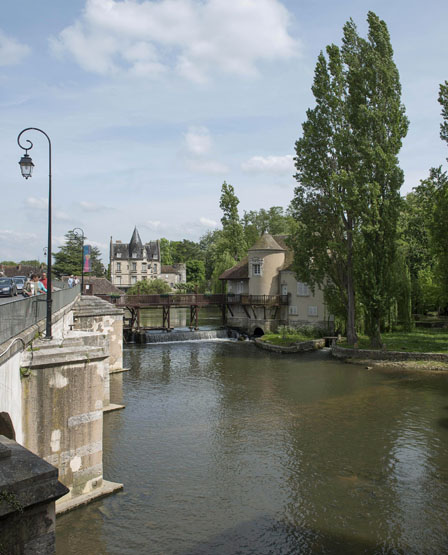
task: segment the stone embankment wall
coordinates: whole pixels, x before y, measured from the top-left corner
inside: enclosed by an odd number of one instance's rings
[[[324,338],[297,343],[291,346],[280,346],[271,344],[266,342],[259,339],[255,339],[255,344],[260,348],[271,352],[282,353],[286,354],[291,353],[307,352],[317,350],[325,347],[325,339]]]
[[[417,360],[423,360],[444,362],[448,363],[448,354],[438,353],[400,352],[402,351],[387,351],[356,349],[346,348],[338,346],[334,346],[331,352],[334,357],[341,359],[354,358],[363,359],[396,361]]]

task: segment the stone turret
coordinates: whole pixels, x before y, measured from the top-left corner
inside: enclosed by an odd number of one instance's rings
[[[249,289],[249,295],[276,295],[280,294],[279,287],[279,271],[284,263],[286,250],[276,242],[272,235],[265,233],[258,240],[248,251]]]

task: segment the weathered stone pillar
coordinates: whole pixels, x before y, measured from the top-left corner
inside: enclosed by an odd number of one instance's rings
[[[74,329],[79,330],[93,332],[98,332],[107,334],[109,339],[109,371],[112,373],[123,371],[123,339],[123,320],[124,310],[118,308],[104,300],[94,296],[82,296],[76,304],[74,308],[73,316],[74,320]]]
[[[0,552],[10,555],[49,555],[55,553],[55,501],[68,492],[67,488],[58,481],[58,470],[14,441],[0,435]]]
[[[73,337],[68,337],[63,340],[35,341],[31,350],[24,353],[22,361],[22,413],[23,445],[58,468],[61,482],[69,488],[69,493],[57,503],[58,511],[66,510],[121,488],[121,484],[113,484],[103,480],[102,450],[103,446],[103,404],[105,400],[105,391],[109,385],[109,357],[107,336],[97,333],[84,334],[74,332]]]

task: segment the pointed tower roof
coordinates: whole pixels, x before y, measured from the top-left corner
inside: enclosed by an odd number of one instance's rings
[[[131,252],[138,251],[143,248],[143,244],[142,242],[138,231],[136,227],[135,227],[129,244],[129,248]]]
[[[262,250],[285,251],[286,249],[279,245],[279,243],[268,233],[264,233],[248,251],[258,250]]]

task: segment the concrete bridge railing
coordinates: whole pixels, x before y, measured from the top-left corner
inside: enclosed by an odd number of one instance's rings
[[[28,298],[24,298],[20,300],[14,300],[8,303],[0,304],[0,345],[46,318],[46,295],[42,294]],[[72,303],[80,293],[80,285],[70,288],[68,288],[54,291],[52,295],[52,313],[55,314],[64,307]]]

